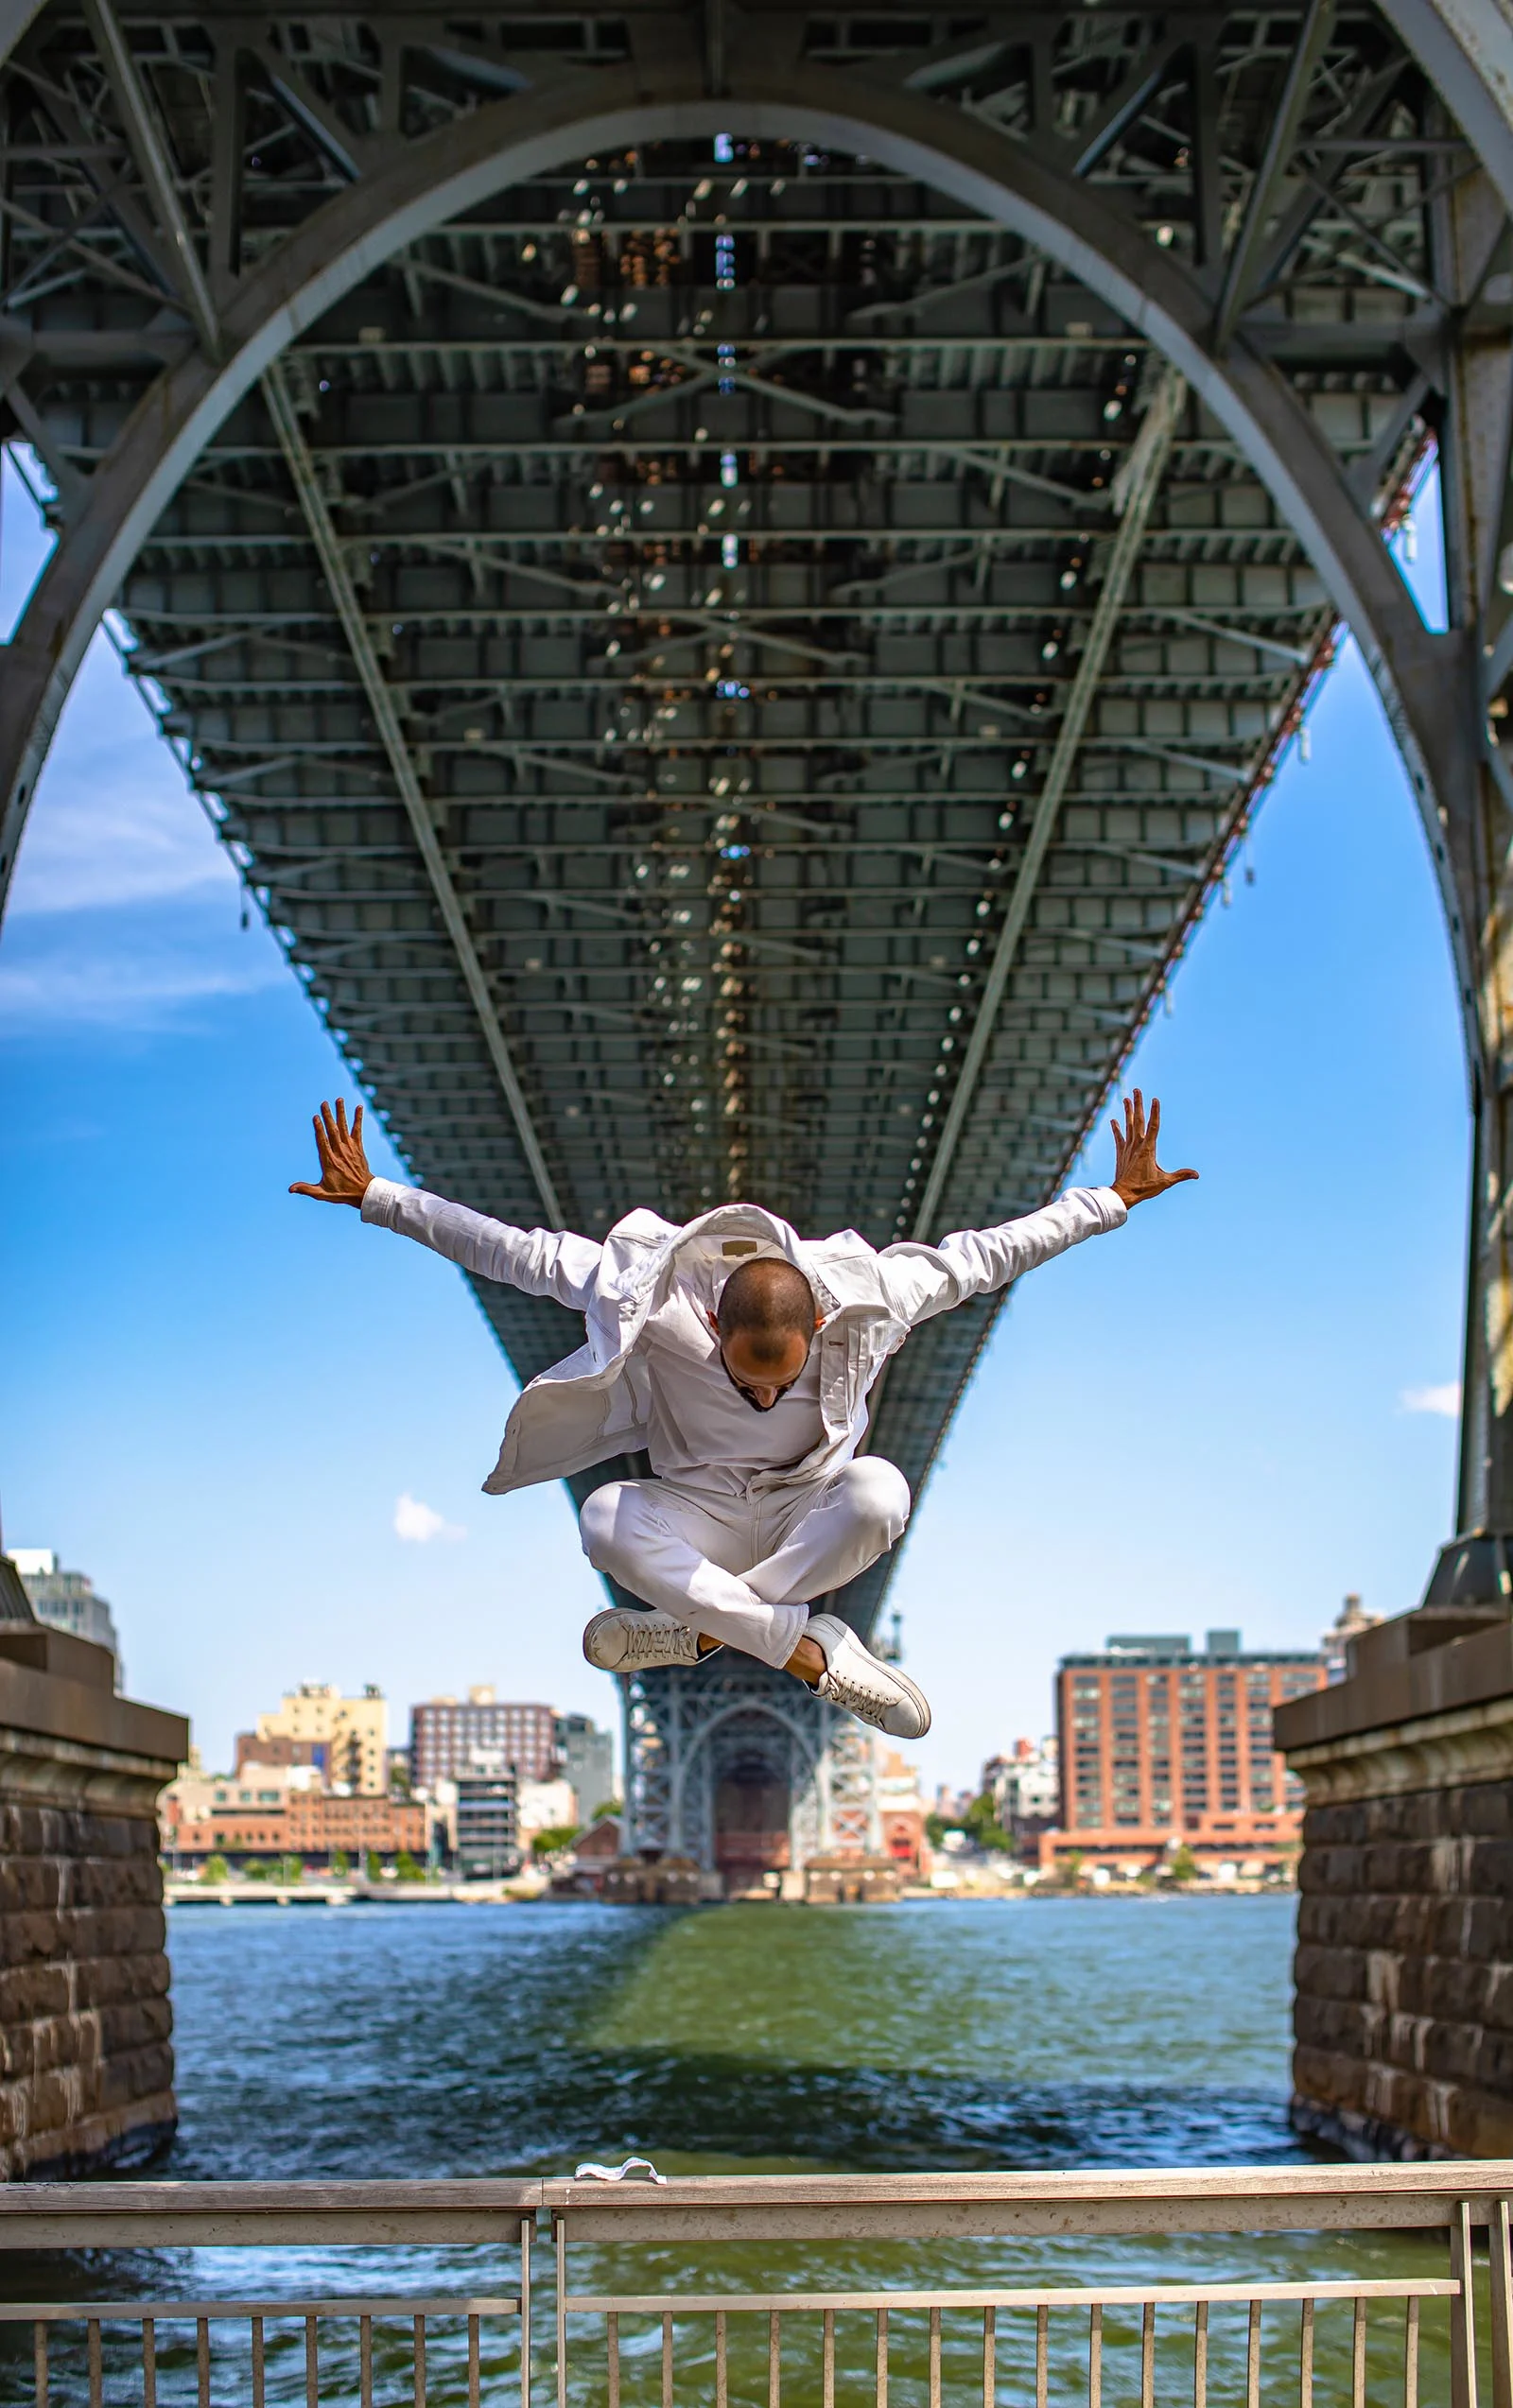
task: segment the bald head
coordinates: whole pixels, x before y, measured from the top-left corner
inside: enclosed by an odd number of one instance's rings
[[[759,1257],[742,1264],[728,1278],[721,1293],[715,1325],[726,1371],[741,1394],[758,1410],[767,1411],[803,1372],[819,1318],[814,1294],[808,1279],[791,1264],[777,1257]]]

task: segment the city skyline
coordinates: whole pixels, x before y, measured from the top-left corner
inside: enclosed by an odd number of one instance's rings
[[[353,1083],[235,878],[102,639],[68,706],[24,849],[0,958],[1,1092],[17,1171],[3,1201],[9,1344],[28,1377],[8,1394],[0,1448],[6,1545],[53,1545],[113,1599],[136,1694],[191,1711],[205,1754],[228,1754],[240,1696],[272,1690],[291,1666],[417,1697],[484,1678],[609,1720],[614,1691],[580,1659],[580,1629],[603,1602],[560,1491],[479,1496],[514,1386],[462,1282],[409,1246],[286,1197],[306,1168],[310,1108]],[[1350,1589],[1383,1613],[1413,1605],[1452,1518],[1469,1126],[1444,930],[1406,783],[1358,659],[1348,647],[1311,717],[1312,761],[1288,754],[1225,909],[1216,902],[1127,1073],[1164,1096],[1169,1131],[1203,1183],[1025,1282],[999,1325],[914,1520],[889,1599],[937,1717],[921,1759],[930,1780],[1045,1724],[1056,1657],[1117,1626],[1243,1623],[1262,1645],[1314,1645]],[[0,589],[12,612],[28,578],[25,519],[9,489]],[[1411,1131],[1384,1171],[1381,1130],[1406,1112]],[[1433,601],[1432,510],[1416,575]],[[1086,1176],[1109,1175],[1105,1134],[1091,1142]]]

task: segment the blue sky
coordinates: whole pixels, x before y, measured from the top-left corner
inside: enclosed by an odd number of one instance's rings
[[[7,1545],[53,1546],[113,1602],[132,1693],[190,1712],[207,1761],[300,1678],[384,1686],[398,1743],[410,1700],[480,1680],[615,1719],[613,1686],[580,1659],[580,1627],[602,1601],[560,1489],[482,1498],[513,1385],[461,1280],[414,1247],[284,1192],[307,1171],[309,1109],[342,1083],[335,1052],[260,921],[243,927],[236,878],[101,636],[75,690],[39,792],[0,948],[0,1099],[9,1174],[0,1197],[5,1392],[0,1407],[0,1496]],[[1203,927],[1131,1073],[1162,1095],[1172,1152],[1204,1176],[1023,1284],[1000,1326],[918,1512],[895,1586],[911,1666],[935,1703],[926,1775],[962,1780],[996,1746],[1048,1726],[1054,1659],[1119,1630],[1241,1624],[1250,1644],[1313,1645],[1348,1587],[1386,1613],[1413,1605],[1452,1515],[1470,1127],[1446,943],[1420,831],[1377,702],[1348,650],[1311,716],[1312,760],[1288,759],[1259,818],[1245,877]],[[0,529],[0,629],[9,627],[42,557],[34,518],[8,463]],[[1417,511],[1426,608],[1435,606],[1432,506]],[[1107,1135],[1092,1148],[1084,1176],[1110,1175]]]

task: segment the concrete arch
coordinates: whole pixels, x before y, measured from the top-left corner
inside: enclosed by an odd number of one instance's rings
[[[734,122],[760,138],[797,137],[872,156],[943,191],[1034,243],[1126,318],[1178,367],[1211,412],[1237,440],[1296,533],[1368,663],[1413,782],[1435,858],[1452,942],[1468,1050],[1478,1060],[1473,949],[1462,918],[1455,844],[1475,767],[1472,713],[1445,707],[1447,687],[1471,694],[1468,641],[1426,632],[1372,521],[1354,499],[1325,440],[1278,373],[1238,342],[1221,358],[1208,341],[1212,304],[1192,275],[1089,188],[981,120],[883,79],[806,64],[801,76],[743,59],[732,68],[732,94],[711,98],[699,63],[686,54],[654,73],[634,65],[584,72],[490,105],[403,151],[318,211],[235,295],[221,319],[219,358],[186,350],[141,401],[52,556],[9,649],[0,737],[0,907],[47,747],[86,646],[144,539],[214,432],[281,351],[394,251],[520,180],[565,161],[637,140],[706,137]]]

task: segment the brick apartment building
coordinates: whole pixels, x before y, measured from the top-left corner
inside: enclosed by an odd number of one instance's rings
[[[558,1765],[557,1714],[548,1705],[499,1700],[492,1687],[476,1686],[464,1700],[444,1696],[413,1705],[410,1714],[410,1782],[413,1790],[433,1791],[438,1780],[465,1775],[478,1758],[513,1766],[521,1781],[541,1782],[552,1778]]]
[[[1276,1865],[1296,1849],[1300,1834],[1301,1791],[1275,1748],[1271,1720],[1276,1706],[1327,1685],[1328,1672],[1323,1653],[1244,1653],[1237,1631],[1213,1630],[1198,1654],[1186,1635],[1111,1636],[1103,1654],[1068,1656],[1058,1668],[1056,1693],[1061,1781],[1060,1828],[1039,1835],[1039,1861],[1045,1871],[1074,1851],[1090,1864],[1139,1868],[1157,1862],[1182,1842],[1200,1859]]]

